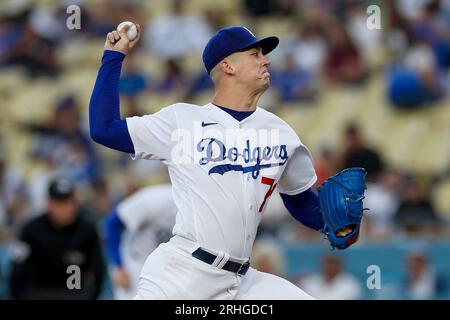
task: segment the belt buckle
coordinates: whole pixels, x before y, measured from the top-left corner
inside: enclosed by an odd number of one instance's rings
[[[242,274],[239,272],[243,271],[242,275],[246,275],[245,274],[247,271],[250,265],[250,262],[248,261],[246,262],[242,264],[241,264],[236,273],[238,274]]]

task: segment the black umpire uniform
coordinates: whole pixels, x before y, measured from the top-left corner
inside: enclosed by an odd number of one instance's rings
[[[105,267],[98,235],[95,224],[87,220],[75,201],[73,185],[68,181],[59,179],[52,182],[49,189],[48,211],[32,220],[25,225],[20,236],[20,241],[23,253],[22,258],[14,263],[10,281],[10,292],[13,299],[96,299],[101,290],[105,273]]]

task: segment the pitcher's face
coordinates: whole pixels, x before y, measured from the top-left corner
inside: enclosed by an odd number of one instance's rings
[[[259,89],[266,90],[270,84],[270,76],[269,69],[271,62],[263,53],[261,47],[256,47],[234,53],[233,62],[234,62],[236,81],[247,86],[252,89]]]

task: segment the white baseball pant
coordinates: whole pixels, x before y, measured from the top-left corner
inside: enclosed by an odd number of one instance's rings
[[[243,276],[214,266],[197,259],[191,255],[200,246],[194,242],[179,236],[173,236],[169,242],[161,244],[147,259],[143,267],[139,280],[136,300],[155,300],[159,299],[182,300],[208,300],[212,299],[225,300],[274,300],[315,299],[292,283],[280,277],[250,268]]]

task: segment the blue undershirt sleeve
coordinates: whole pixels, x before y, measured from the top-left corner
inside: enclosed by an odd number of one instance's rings
[[[125,55],[117,51],[105,50],[103,55],[102,62],[91,97],[89,107],[89,121],[91,138],[96,142],[110,148],[124,152],[134,154],[134,147],[127,126],[126,120],[121,120],[120,113],[120,105],[119,88],[121,68]]]
[[[317,194],[310,189],[295,195],[290,195],[279,193],[282,199],[285,206],[291,215],[297,220],[304,225],[315,230],[319,231],[323,229],[324,223],[322,215],[320,210],[319,201]]]
[[[121,242],[122,234],[125,228],[125,227],[118,214],[115,208],[106,218],[104,225],[105,236],[106,240],[106,248],[108,256],[114,265],[119,267],[122,266],[122,260],[120,254],[120,246]]]

